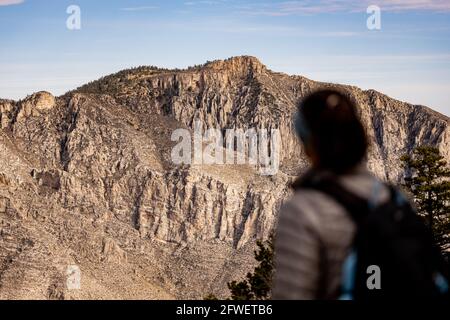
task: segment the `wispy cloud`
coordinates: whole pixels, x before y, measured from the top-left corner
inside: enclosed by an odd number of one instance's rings
[[[19,4],[24,2],[24,0],[0,0],[0,6],[4,6],[13,5]]]
[[[441,11],[450,11],[450,1],[446,0],[384,0],[379,2],[379,6],[388,10],[394,11],[413,10],[418,10]],[[367,4],[371,1],[366,1]]]
[[[222,4],[227,1],[225,0],[200,0],[196,1],[190,1],[184,2],[184,4],[189,6],[200,5],[213,5]]]
[[[241,8],[241,12],[253,15],[282,16],[297,15],[304,15],[324,13],[349,12],[362,12],[366,10],[368,6],[375,4],[379,6],[383,11],[397,12],[418,10],[422,10],[436,12],[450,12],[450,1],[446,0],[364,0],[357,1],[349,0],[299,0],[297,1],[285,1],[276,3],[262,2],[247,6]]]
[[[128,7],[122,8],[119,10],[126,11],[138,11],[155,10],[160,8],[157,6],[139,6],[137,7]]]

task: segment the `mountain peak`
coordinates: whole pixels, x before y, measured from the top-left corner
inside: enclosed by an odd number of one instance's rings
[[[208,63],[204,66],[215,70],[224,70],[222,69],[235,70],[250,69],[254,71],[259,72],[267,68],[265,65],[261,63],[259,59],[253,56],[248,56],[245,55],[241,56],[236,56],[223,60],[216,60]]]
[[[50,93],[46,91],[40,91],[35,93],[34,93],[23,100],[23,103],[33,105],[36,109],[41,110],[46,110],[51,109],[55,106],[56,102],[56,100],[54,96]]]

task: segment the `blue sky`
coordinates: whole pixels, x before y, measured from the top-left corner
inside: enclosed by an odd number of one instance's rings
[[[252,55],[257,57],[272,70],[305,76],[315,80],[351,84],[366,89],[373,88],[401,100],[425,105],[450,116],[450,0],[376,0],[239,1],[235,0],[167,1],[135,0],[131,1],[105,0],[0,0],[0,97],[18,99],[38,90],[47,90],[58,95],[101,76],[137,65],[151,65],[182,68],[210,60],[226,58],[238,55]],[[73,4],[81,8],[81,30],[70,30],[66,28],[67,7]],[[368,30],[366,8],[373,3],[381,8],[381,30]]]

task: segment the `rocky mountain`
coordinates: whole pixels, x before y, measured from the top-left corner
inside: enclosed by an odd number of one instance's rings
[[[368,166],[380,178],[396,181],[401,176],[400,155],[423,143],[436,145],[450,159],[450,119],[425,107],[397,101],[373,90],[365,91],[355,87],[321,83],[304,78],[270,71],[254,57],[243,56],[209,63],[184,70],[172,70],[144,67],[126,70],[100,79],[59,97],[43,92],[36,93],[20,101],[0,100],[0,299],[121,299],[200,298],[210,291],[219,295],[226,293],[226,281],[244,276],[253,266],[254,239],[267,237],[275,224],[280,204],[290,195],[288,184],[307,164],[291,125],[296,102],[319,87],[336,87],[345,91],[357,101],[371,141]],[[273,176],[262,176],[256,166],[248,164],[232,165],[175,165],[171,159],[171,152],[176,143],[171,139],[174,130],[183,128],[192,133],[196,120],[205,128],[255,128],[278,129],[281,136],[280,170]],[[70,266],[77,266],[81,274],[81,288],[72,290],[67,284]]]

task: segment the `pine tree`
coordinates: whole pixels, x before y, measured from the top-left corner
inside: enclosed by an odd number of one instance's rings
[[[261,241],[257,241],[258,250],[254,252],[255,258],[259,263],[254,269],[253,273],[248,273],[245,280],[239,282],[235,281],[230,282],[227,284],[230,291],[232,300],[263,300],[270,299],[271,295],[271,288],[274,271],[274,237],[272,233],[266,242]],[[213,295],[209,294],[204,300],[216,300],[217,298]]]
[[[445,160],[437,148],[430,146],[419,146],[413,150],[412,155],[404,155],[401,159],[407,174],[404,180],[404,185],[407,189],[413,195],[416,206],[420,215],[424,217],[434,236],[435,240],[439,245],[444,246],[449,243],[450,222],[450,179],[450,171]]]

